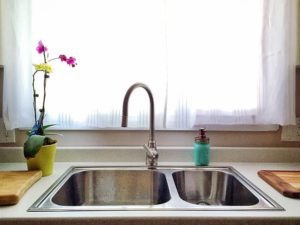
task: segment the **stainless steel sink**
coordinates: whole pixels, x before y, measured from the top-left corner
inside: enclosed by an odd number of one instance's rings
[[[252,184],[244,177],[231,167],[159,167],[154,170],[150,170],[144,167],[72,167],[59,179],[30,207],[28,211],[78,211],[101,210],[282,210],[284,209]]]
[[[173,173],[173,177],[180,197],[184,200],[193,204],[202,205],[213,205],[236,206],[248,206],[255,205],[259,203],[259,198],[257,197],[239,181],[236,177],[231,174],[220,171],[207,171],[181,171]]]
[[[86,206],[109,205],[152,205],[165,203],[170,200],[170,195],[165,176],[162,173],[150,170],[89,170],[76,173],[69,177],[68,179],[55,194],[52,199],[53,203],[62,206]]]

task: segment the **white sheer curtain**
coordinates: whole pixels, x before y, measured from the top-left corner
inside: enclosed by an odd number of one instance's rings
[[[215,0],[205,2],[205,8],[202,1],[192,0],[184,1],[168,1],[170,7],[167,9],[168,27],[168,67],[170,75],[168,81],[169,85],[168,127],[202,126],[204,124],[282,124],[295,124],[295,73],[297,42],[296,26],[297,16],[297,1],[275,0],[266,1],[257,0],[245,1],[235,0],[221,1]]]
[[[166,88],[164,25],[163,6],[159,0],[148,1],[132,0],[124,1],[120,0],[100,1],[91,0],[79,1],[71,1],[51,0],[32,0],[33,6],[33,18],[39,18],[33,21],[33,40],[43,39],[51,54],[57,55],[62,53],[75,56],[78,60],[78,67],[71,69],[61,65],[60,70],[56,68],[49,82],[49,93],[47,101],[47,118],[50,122],[55,121],[63,128],[75,127],[79,128],[120,127],[122,102],[127,89],[135,82],[143,82],[150,86],[154,95],[156,108],[158,127],[162,122]],[[144,127],[148,126],[149,101],[145,91],[137,89],[131,96],[129,111],[129,126],[136,127]],[[60,66],[59,62],[54,66]],[[48,10],[39,10],[43,8]]]
[[[0,0],[0,30],[1,60],[0,64],[4,65],[3,103],[3,116],[7,130],[22,126],[31,126],[32,112],[31,76],[32,69],[31,54],[31,16],[31,6],[30,1],[8,0],[10,1]]]
[[[40,39],[48,46],[50,55],[54,57],[62,53],[75,56],[78,60],[78,66],[74,69],[66,67],[57,62],[53,65],[54,71],[49,80],[46,110],[48,123],[57,123],[60,128],[91,128],[120,127],[120,122],[122,101],[127,88],[135,82],[143,82],[149,85],[153,92],[156,105],[157,128],[188,128],[200,126],[204,124],[278,124],[285,125],[295,123],[295,99],[294,72],[296,61],[296,0],[210,0],[206,1],[190,0],[112,0],[108,1],[94,0],[77,1],[47,0],[17,1],[1,0],[1,40],[5,70],[5,93],[4,112],[7,128],[30,127],[33,120],[31,89],[31,64],[39,60],[34,51],[32,62],[29,56]],[[136,90],[132,96],[129,112],[130,127],[148,127],[148,99],[143,90]]]
[[[297,10],[299,9],[297,6],[297,1],[284,1],[270,0],[264,2],[264,13],[262,41],[262,69],[260,103],[260,109],[257,120],[260,123],[276,123],[285,125],[286,124],[294,124],[295,112],[295,66],[297,62],[297,50],[300,50],[297,46]]]
[[[223,1],[214,0],[205,2],[196,0],[180,1],[168,1],[170,6],[167,11],[168,25],[168,45],[170,53],[168,57],[169,73],[173,75],[169,77],[169,94],[168,127],[182,127],[207,124],[253,124],[252,116],[257,109],[258,101],[258,81],[260,74],[261,44],[260,40],[262,27],[262,1],[258,0],[244,1],[237,0]],[[180,84],[181,92],[177,90]]]

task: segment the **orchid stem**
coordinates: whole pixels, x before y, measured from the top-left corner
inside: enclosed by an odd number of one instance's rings
[[[31,76],[33,76],[32,81],[33,96],[34,102],[33,101],[34,113],[35,123],[37,123],[37,116],[36,103],[36,99],[38,96],[35,89],[35,76],[38,71],[35,71],[33,75]]]
[[[43,86],[44,90],[43,95],[43,100],[41,112],[41,126],[43,126],[43,124],[45,113],[45,106],[46,94],[46,90],[47,78],[49,77],[46,71],[44,71],[44,81]],[[46,55],[44,50],[43,54],[44,58],[44,62],[46,65],[47,61]]]

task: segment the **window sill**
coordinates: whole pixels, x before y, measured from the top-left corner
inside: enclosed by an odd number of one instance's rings
[[[172,132],[181,131],[196,131],[201,128],[204,128],[209,131],[251,131],[255,132],[268,131],[276,131],[279,129],[279,125],[205,125],[201,126],[188,129],[186,128],[157,128],[154,130],[159,131],[168,131]],[[85,127],[79,128],[71,128],[53,127],[55,128],[50,128],[47,130],[69,131],[125,131],[123,132],[130,131],[146,131],[150,129],[146,127],[139,128],[133,127],[128,127],[124,128],[120,127],[96,128],[90,128]],[[27,131],[31,128],[19,128],[19,130],[23,131]]]

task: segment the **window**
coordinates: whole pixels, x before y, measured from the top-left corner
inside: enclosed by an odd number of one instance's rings
[[[294,69],[296,59],[295,8],[296,1],[230,0],[209,0],[205,1],[191,0],[88,0],[82,1],[36,0],[20,2],[2,0],[1,10],[12,10],[20,17],[8,18],[3,14],[3,27],[2,38],[3,52],[12,51],[22,63],[22,75],[16,73],[16,69],[9,69],[13,64],[7,56],[3,55],[5,67],[15,80],[8,84],[22,88],[23,94],[11,88],[5,93],[15,99],[6,103],[6,123],[11,127],[24,127],[32,125],[32,119],[25,115],[32,115],[30,91],[31,59],[27,53],[42,39],[54,56],[61,53],[56,51],[68,49],[66,54],[77,56],[79,65],[74,71],[56,65],[49,81],[46,110],[48,123],[57,123],[61,128],[103,128],[120,126],[122,101],[128,87],[135,82],[144,82],[150,87],[154,95],[156,110],[156,127],[161,128],[191,128],[206,124],[221,125],[236,124],[240,125],[275,124],[285,125],[294,123],[295,118],[294,93]],[[130,99],[129,116],[129,126],[138,127],[148,127],[148,117],[149,105],[147,97],[143,90],[136,90]],[[8,28],[9,19],[15,21],[15,26],[20,33],[15,37],[17,45],[5,44],[5,40],[12,40],[7,37],[15,33]],[[24,46],[24,39],[29,44],[30,48]],[[23,76],[20,81],[17,76]]]

